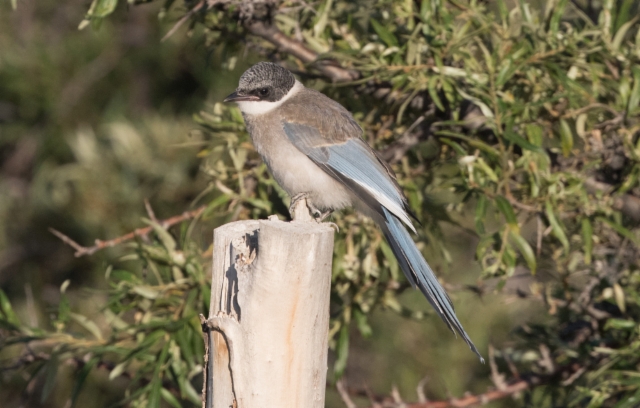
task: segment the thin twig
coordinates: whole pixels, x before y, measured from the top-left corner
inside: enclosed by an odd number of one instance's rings
[[[88,247],[83,246],[73,240],[64,234],[50,227],[49,231],[60,239],[66,244],[70,246],[76,250],[75,257],[79,257],[87,255],[91,255],[100,250],[107,248],[116,246],[122,243],[138,237],[146,236],[153,230],[152,226],[137,229],[132,232],[110,240],[105,241],[96,239],[94,246]],[[157,222],[162,228],[166,229],[174,225],[190,219],[199,217],[205,209],[205,204],[194,210]]]
[[[181,19],[177,21],[175,25],[166,33],[160,41],[163,42],[174,34],[192,15],[196,12],[200,10],[204,5],[206,1],[202,0],[184,15]]]
[[[156,218],[155,213],[153,209],[150,204],[149,200],[145,198],[144,200],[145,208],[150,219],[152,221],[156,223],[159,223],[158,219]]]
[[[336,383],[336,387],[339,394],[342,400],[348,408],[357,408],[357,406],[351,399],[348,391],[344,383],[344,378],[342,378]]]
[[[489,353],[489,362],[491,373],[491,380],[498,390],[502,391],[506,389],[507,385],[505,380],[505,376],[499,372],[495,359],[495,351],[494,347],[490,344],[488,349]]]
[[[531,373],[522,375],[520,380],[516,380],[505,384],[502,390],[490,390],[484,393],[475,395],[466,395],[460,398],[452,398],[445,400],[410,403],[404,403],[404,408],[468,408],[483,405],[489,402],[514,396],[529,389],[546,384],[560,377],[568,376],[566,382],[573,381],[586,371],[586,367],[577,367],[575,364],[563,367],[548,375],[542,375]],[[386,397],[377,401],[385,408],[396,408],[398,405],[392,398]],[[363,391],[350,389],[349,392],[354,395],[360,395]]]
[[[334,82],[341,82],[352,81],[358,78],[358,73],[341,67],[334,62],[328,61],[317,62],[318,54],[310,49],[300,42],[290,38],[273,25],[269,25],[261,21],[254,20],[247,23],[246,27],[251,33],[260,37],[275,45],[279,51],[292,55],[308,65],[314,63],[315,67]]]

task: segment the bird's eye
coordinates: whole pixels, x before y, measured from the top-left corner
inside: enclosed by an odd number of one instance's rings
[[[269,89],[267,88],[261,88],[259,91],[260,96],[265,96],[269,94]]]

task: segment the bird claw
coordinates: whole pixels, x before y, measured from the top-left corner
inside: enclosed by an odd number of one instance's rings
[[[336,224],[332,222],[330,222],[326,223],[326,224],[333,228],[339,233],[340,229],[339,231],[339,226]]]
[[[306,201],[306,206],[310,212],[311,217],[317,222],[320,223],[324,221],[328,217],[332,214],[333,210],[322,211],[313,205],[313,204],[309,199],[309,193],[303,192],[304,193],[299,193],[291,197],[291,202],[289,208],[289,212],[292,218],[294,218],[294,211],[299,201],[305,199]]]

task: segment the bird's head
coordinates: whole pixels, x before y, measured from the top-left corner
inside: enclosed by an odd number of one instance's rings
[[[236,91],[225,98],[223,102],[236,102],[244,113],[254,113],[253,111],[271,110],[270,108],[275,108],[289,93],[296,84],[295,76],[285,68],[270,62],[261,62],[254,65],[242,74]]]

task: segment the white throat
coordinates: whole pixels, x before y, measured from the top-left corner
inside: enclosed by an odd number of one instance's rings
[[[279,100],[274,102],[266,101],[247,101],[237,102],[239,108],[244,114],[253,115],[260,115],[268,113],[275,109],[281,105],[287,100],[298,92],[304,87],[300,82],[296,80],[294,85],[288,92],[284,97]]]

